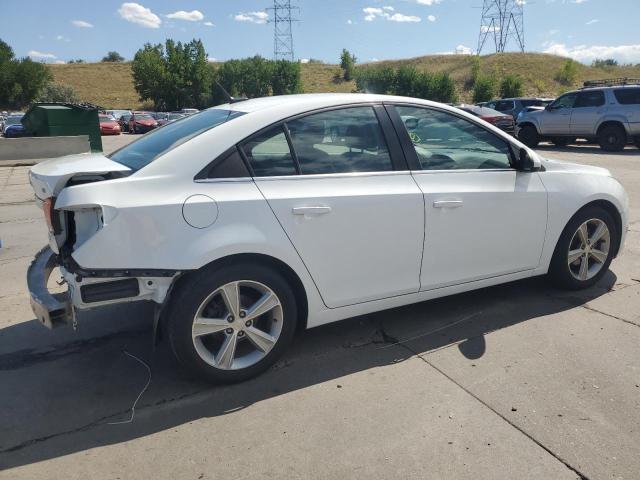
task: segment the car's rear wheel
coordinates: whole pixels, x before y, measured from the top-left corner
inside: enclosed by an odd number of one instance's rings
[[[627,140],[626,133],[622,127],[618,125],[605,125],[600,131],[598,135],[598,141],[602,150],[614,152],[621,151],[624,149]]]
[[[608,269],[613,257],[615,247],[618,241],[618,233],[611,215],[604,209],[595,206],[586,208],[578,212],[569,222],[563,231],[558,242],[550,265],[549,274],[554,283],[562,288],[573,289],[580,289],[587,288],[598,282]]]
[[[205,269],[183,283],[172,300],[169,316],[169,337],[174,353],[182,365],[199,376],[210,381],[228,383],[242,381],[259,374],[273,364],[292,340],[297,320],[295,296],[284,278],[274,270],[258,265],[237,264],[219,269]]]
[[[519,131],[518,135],[518,139],[524,143],[527,147],[533,148],[537,147],[540,141],[540,137],[536,129],[533,125],[524,125]]]

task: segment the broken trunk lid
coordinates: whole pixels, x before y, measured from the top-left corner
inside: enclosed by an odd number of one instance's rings
[[[102,154],[76,154],[49,160],[39,163],[32,167],[30,171],[30,182],[37,197],[42,200],[57,195],[73,177],[92,177],[108,175],[112,178],[130,175],[133,171],[124,165],[111,160]]]

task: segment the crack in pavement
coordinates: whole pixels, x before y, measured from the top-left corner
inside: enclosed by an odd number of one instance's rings
[[[606,316],[637,327],[640,327],[640,324],[638,324],[634,322],[608,313],[597,309],[592,307],[587,304],[583,305],[580,305],[580,307],[584,308],[590,311],[601,314]]]

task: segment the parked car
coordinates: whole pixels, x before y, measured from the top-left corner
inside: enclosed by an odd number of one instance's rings
[[[185,117],[185,114],[175,113],[160,113],[153,116],[159,125],[157,126],[162,126],[180,119]]]
[[[588,87],[562,95],[543,110],[539,111],[525,112],[519,116],[517,124],[517,135],[522,142],[531,147],[537,146],[539,142],[547,140],[561,146],[571,142],[576,138],[584,138],[592,142],[597,142],[604,151],[621,151],[627,143],[632,141],[640,148],[640,85],[615,85],[615,81],[611,86]]]
[[[488,102],[484,102],[483,107],[491,108],[501,113],[511,115],[515,121],[520,112],[524,110],[528,107],[537,107],[544,108],[549,103],[547,99],[539,98],[504,98],[506,99],[493,100]]]
[[[0,114],[0,135],[2,135],[4,127],[5,120],[6,120],[5,116]]]
[[[131,114],[122,114],[118,119],[118,123],[120,126],[122,132],[129,132],[129,119],[131,118]]]
[[[514,135],[515,127],[515,123],[513,117],[508,114],[504,114],[485,106],[481,107],[475,105],[461,104],[456,107],[471,114],[472,114],[490,123],[503,130],[511,135]]]
[[[150,113],[146,112],[134,112],[131,116],[128,121],[128,132],[136,134],[141,133],[145,133],[149,131],[158,127],[158,123]]]
[[[49,229],[49,245],[38,254],[26,274],[33,309],[40,322],[51,327],[75,321],[77,310],[148,299],[158,304],[154,331],[167,338],[180,362],[192,373],[214,381],[235,382],[257,375],[272,365],[294,338],[295,329],[314,327],[354,316],[547,273],[555,284],[572,289],[586,288],[599,281],[624,244],[629,215],[628,197],[620,183],[604,168],[546,160],[503,131],[459,109],[420,99],[366,94],[314,94],[261,98],[214,107],[158,129],[106,157],[101,154],[67,156],[33,165],[29,177]],[[52,296],[46,289],[47,279],[57,265],[70,290],[64,296]]]
[[[106,115],[99,115],[99,119],[101,135],[120,135],[121,131],[120,125],[112,116]]]
[[[11,115],[6,118],[4,124],[3,131],[3,135],[7,138],[12,138],[23,137],[27,135],[26,129],[21,122],[23,115]]]
[[[119,119],[121,116],[126,115],[130,115],[133,113],[129,110],[105,110],[104,114],[111,116],[116,119]]]

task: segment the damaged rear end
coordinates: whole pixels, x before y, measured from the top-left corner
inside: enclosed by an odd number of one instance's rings
[[[36,202],[43,211],[48,230],[49,244],[38,253],[28,270],[27,281],[30,293],[32,309],[41,323],[50,328],[73,322],[75,326],[75,314],[77,309],[86,309],[109,304],[142,300],[152,300],[161,304],[176,272],[155,270],[143,271],[123,269],[96,269],[84,268],[76,262],[73,255],[76,250],[98,233],[118,214],[115,206],[84,200],[78,204],[58,201],[60,196],[66,189],[89,183],[113,181],[127,177],[133,172],[128,167],[99,154],[79,154],[51,160],[35,165],[30,172],[30,181],[36,197]],[[48,288],[49,279],[57,267],[68,290],[62,293],[51,293]]]

